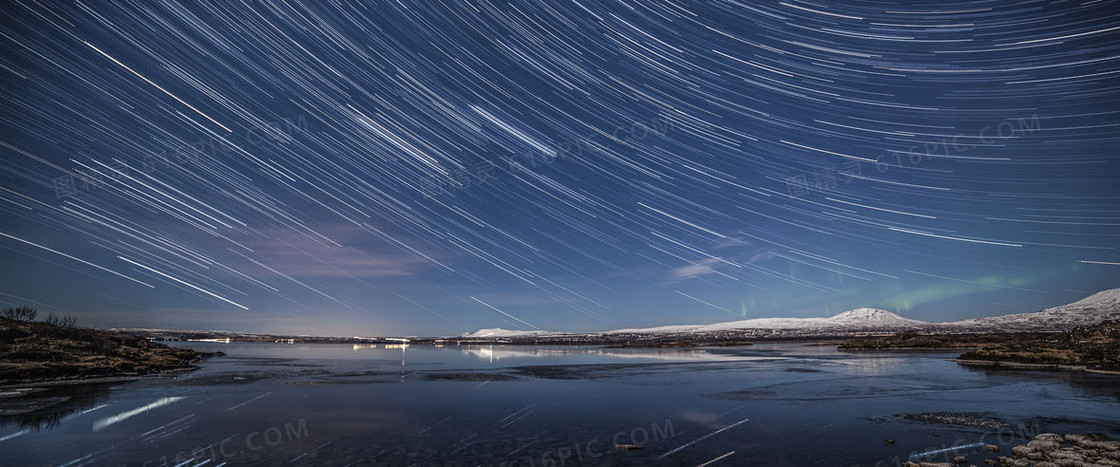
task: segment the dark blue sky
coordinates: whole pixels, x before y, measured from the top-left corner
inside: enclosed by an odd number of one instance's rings
[[[1038,310],[1120,284],[1120,2],[870,2],[526,2],[469,2],[229,2],[7,3],[0,31],[0,302],[74,313],[84,325],[195,328],[340,335],[451,334],[486,327],[580,331],[777,316],[825,316],[858,306],[882,307],[919,320],[944,320]]]

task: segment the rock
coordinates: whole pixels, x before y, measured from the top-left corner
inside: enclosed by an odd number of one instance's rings
[[[1052,460],[1064,459],[1068,459],[1078,461],[1084,460],[1084,456],[1082,453],[1072,450],[1069,448],[1063,448],[1048,453],[1048,457]]]
[[[907,461],[903,463],[902,462],[901,467],[920,467],[920,465],[916,463],[909,461]]]
[[[614,448],[625,451],[640,450],[645,448],[640,445],[626,444],[616,444]]]
[[[1085,448],[1093,448],[1097,441],[1092,440],[1088,438],[1082,438],[1075,442],[1076,445]]]
[[[1059,467],[1055,464],[1051,462],[1043,461],[1044,462],[1039,462],[1034,464],[1034,467]]]
[[[888,446],[893,445],[895,444],[895,440],[891,439],[884,439],[883,442],[884,445]]]
[[[988,444],[984,446],[985,450],[989,452],[999,452],[1000,449],[998,445]]]
[[[952,464],[947,462],[921,462],[918,467],[952,467]]]
[[[1037,451],[1047,451],[1054,450],[1060,447],[1061,437],[1057,437],[1058,441],[1054,441],[1049,439],[1040,439],[1037,437],[1029,442],[1025,445]]]
[[[967,462],[967,458],[963,456],[956,456],[953,460],[955,464],[961,465],[965,464]]]
[[[1021,445],[1013,447],[1011,451],[1014,456],[1021,457],[1026,457],[1028,453],[1034,452],[1034,449],[1025,445]]]

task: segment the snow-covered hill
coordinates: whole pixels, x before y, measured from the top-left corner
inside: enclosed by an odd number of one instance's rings
[[[649,328],[636,328],[620,329],[604,332],[603,334],[638,333],[695,333],[710,332],[740,329],[794,329],[827,327],[829,324],[827,319],[823,318],[761,318],[754,319],[705,325],[674,325]]]
[[[803,330],[823,331],[834,329],[838,331],[869,331],[902,330],[932,326],[934,324],[906,318],[885,310],[870,308],[857,308],[826,318],[763,318],[703,325],[681,325],[634,329],[622,329],[610,331],[604,334],[621,333],[699,333],[738,330],[744,329]]]
[[[966,320],[944,324],[958,326],[987,328],[1010,331],[1027,330],[1049,330],[1064,329],[1087,324],[1092,324],[1111,319],[1120,319],[1120,287],[1099,292],[1079,301],[1030,313],[1021,313],[985,318]]]
[[[827,319],[829,322],[849,327],[867,328],[916,327],[930,326],[932,323],[906,318],[886,310],[871,308],[857,308],[833,316]]]
[[[532,331],[510,330],[499,328],[481,329],[472,333],[465,333],[459,336],[465,338],[492,338],[515,337],[528,337],[549,335],[558,333],[553,333],[545,331]]]
[[[664,334],[713,333],[760,330],[783,335],[819,335],[873,332],[892,332],[912,330],[963,332],[979,331],[1000,332],[1044,330],[1061,330],[1081,325],[1098,323],[1108,319],[1120,319],[1120,288],[1103,291],[1076,302],[1035,312],[950,322],[935,323],[906,318],[886,310],[871,308],[858,308],[840,313],[828,318],[762,318],[702,325],[675,325],[646,328],[618,329],[589,335],[609,336],[620,334]],[[540,331],[519,331],[494,328],[461,335],[465,338],[509,338],[554,336],[563,334]]]
[[[885,310],[869,308],[859,308],[838,314],[829,318],[762,318],[702,325],[675,325],[646,328],[633,328],[613,330],[595,334],[605,335],[624,334],[665,334],[710,333],[740,330],[755,330],[808,331],[819,332],[834,331],[838,333],[869,331],[900,331],[934,326],[934,324],[906,318]],[[521,331],[493,328],[460,335],[464,338],[488,338],[545,336],[556,334],[542,331]]]

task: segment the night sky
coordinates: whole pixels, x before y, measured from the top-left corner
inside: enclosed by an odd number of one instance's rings
[[[487,327],[580,331],[772,317],[822,317],[860,306],[881,307],[915,319],[937,321],[1034,311],[1120,284],[1120,1],[822,2],[543,2],[433,1],[56,2],[3,1],[0,71],[0,303],[74,314],[81,325],[209,329],[337,335],[447,335]]]

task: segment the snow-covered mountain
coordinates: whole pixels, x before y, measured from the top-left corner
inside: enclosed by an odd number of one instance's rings
[[[1023,313],[951,322],[928,322],[906,318],[886,310],[871,308],[858,308],[840,313],[828,318],[762,318],[702,325],[675,325],[645,328],[618,329],[587,335],[607,337],[622,334],[696,334],[744,331],[766,331],[762,334],[779,335],[824,335],[869,332],[894,332],[912,330],[958,332],[970,332],[974,331],[999,332],[1067,329],[1078,325],[1093,324],[1109,319],[1120,319],[1120,288],[1102,291],[1076,302],[1031,313]],[[558,336],[566,334],[541,331],[520,331],[494,328],[461,335],[465,338],[508,338]]]
[[[899,327],[920,327],[932,324],[927,322],[906,318],[892,312],[886,310],[871,308],[857,308],[830,317],[827,321],[849,327],[876,328]]]
[[[1079,325],[1092,324],[1111,319],[1120,319],[1120,287],[1099,292],[1079,301],[1030,313],[1022,313],[959,321],[945,324],[967,327],[989,328],[1003,330],[1051,330],[1071,328]]]
[[[935,324],[906,318],[886,310],[870,308],[857,308],[826,318],[763,318],[703,325],[687,325],[665,326],[652,328],[624,329],[609,331],[603,334],[632,333],[700,333],[752,329],[778,330],[845,331],[885,331],[915,329],[934,326]]]
[[[695,333],[712,332],[739,329],[796,329],[820,327],[824,327],[828,325],[827,319],[823,318],[762,318],[705,325],[675,325],[646,328],[634,328],[620,329],[603,332],[602,334],[643,333]]]
[[[465,338],[495,338],[518,337],[529,337],[559,334],[545,331],[534,331],[510,330],[499,328],[485,328],[472,333],[465,333],[459,336]]]
[[[828,318],[763,318],[702,325],[675,325],[646,328],[617,329],[593,334],[607,336],[621,334],[669,334],[712,333],[741,330],[769,330],[793,332],[802,331],[810,331],[816,333],[834,332],[838,333],[872,331],[899,331],[932,327],[936,324],[906,318],[885,310],[870,308],[856,308]],[[541,331],[521,331],[492,328],[464,334],[459,337],[467,338],[542,337],[558,334]]]

